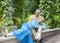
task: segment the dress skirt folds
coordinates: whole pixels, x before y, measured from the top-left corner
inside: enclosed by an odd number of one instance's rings
[[[22,42],[23,43],[34,43],[32,39],[32,35],[29,27],[27,23],[23,23],[21,29],[18,30],[13,32],[14,36],[18,39],[17,40]]]

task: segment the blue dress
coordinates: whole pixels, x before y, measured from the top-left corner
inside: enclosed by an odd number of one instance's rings
[[[18,39],[17,40],[22,42],[23,43],[34,43],[32,39],[32,34],[30,30],[36,27],[39,27],[38,22],[36,19],[32,19],[34,20],[29,21],[31,22],[23,23],[20,29],[16,31],[13,32],[14,36]]]

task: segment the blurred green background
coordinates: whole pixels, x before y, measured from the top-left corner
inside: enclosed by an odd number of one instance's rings
[[[20,27],[23,22],[27,22],[29,20],[29,16],[34,14],[37,7],[38,9],[38,6],[41,10],[41,14],[45,19],[45,21],[47,28],[51,29],[52,28],[59,28],[60,26],[60,0],[0,0],[0,27],[3,26],[7,26],[8,28],[8,30],[10,30],[9,26],[14,25],[14,26],[18,26],[19,29]]]

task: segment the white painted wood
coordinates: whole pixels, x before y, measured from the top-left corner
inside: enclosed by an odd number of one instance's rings
[[[60,28],[55,28],[57,29],[50,29],[42,31],[42,37],[45,38],[55,34],[59,34],[60,32]],[[21,43],[19,42],[18,42],[14,36],[10,36],[12,37],[0,37],[0,43]]]

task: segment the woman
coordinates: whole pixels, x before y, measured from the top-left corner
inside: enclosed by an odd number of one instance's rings
[[[36,19],[32,19],[32,20],[26,23],[23,23],[20,29],[11,33],[7,34],[7,36],[14,35],[17,39],[17,40],[22,42],[23,43],[34,43],[32,39],[32,36],[31,29],[38,28],[39,28],[39,23]]]

